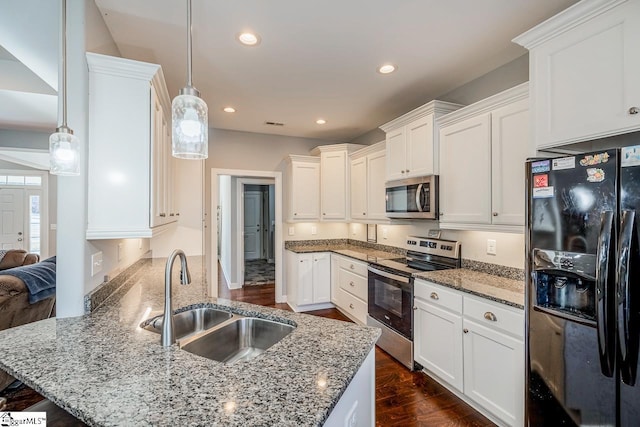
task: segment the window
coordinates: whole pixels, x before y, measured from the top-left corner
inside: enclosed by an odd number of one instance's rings
[[[30,195],[29,198],[29,252],[39,254],[41,253],[40,242],[41,242],[40,235],[41,231],[40,220],[40,195]]]
[[[15,175],[0,175],[0,185],[19,186],[42,186],[42,176]]]

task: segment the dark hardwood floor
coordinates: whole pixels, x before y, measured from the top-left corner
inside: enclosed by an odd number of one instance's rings
[[[473,427],[493,426],[494,424],[439,384],[421,372],[411,372],[376,346],[376,425],[380,427],[395,426],[409,427],[416,426],[427,426],[442,427],[446,426]],[[237,290],[229,290],[223,277],[219,277],[219,297],[283,309],[290,310],[287,304],[275,304],[275,285],[248,286]],[[6,397],[8,402],[6,411],[20,411],[43,399],[39,394],[25,386],[21,386],[18,390],[6,390],[0,393],[0,397]],[[336,309],[326,309],[306,313],[313,315],[351,322],[348,318]]]

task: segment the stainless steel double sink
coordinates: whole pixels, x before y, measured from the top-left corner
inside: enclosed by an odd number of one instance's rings
[[[206,307],[190,309],[173,315],[175,335],[180,348],[194,354],[224,363],[231,363],[253,359],[278,342],[294,330],[295,326],[275,321],[254,317],[248,317],[213,308]],[[162,315],[154,318],[142,328],[159,334],[162,329]]]

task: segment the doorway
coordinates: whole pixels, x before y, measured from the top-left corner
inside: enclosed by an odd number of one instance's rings
[[[216,213],[217,224],[212,224],[211,231],[212,253],[209,259],[211,278],[210,294],[217,297],[220,293],[219,283],[225,283],[225,297],[229,294],[233,295],[234,290],[254,288],[267,283],[264,287],[271,289],[276,303],[285,302],[282,267],[283,245],[282,230],[282,173],[274,171],[257,171],[212,169],[212,186],[211,211]],[[257,264],[256,275],[252,276],[254,268],[248,264]],[[247,280],[254,282],[245,284]]]

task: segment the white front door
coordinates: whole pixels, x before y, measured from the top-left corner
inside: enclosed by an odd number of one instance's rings
[[[261,252],[262,242],[261,238],[262,198],[262,193],[258,191],[246,191],[244,194],[244,246],[245,260],[257,259],[261,258]]]
[[[0,189],[0,249],[23,249],[24,245],[24,190],[20,189]]]

